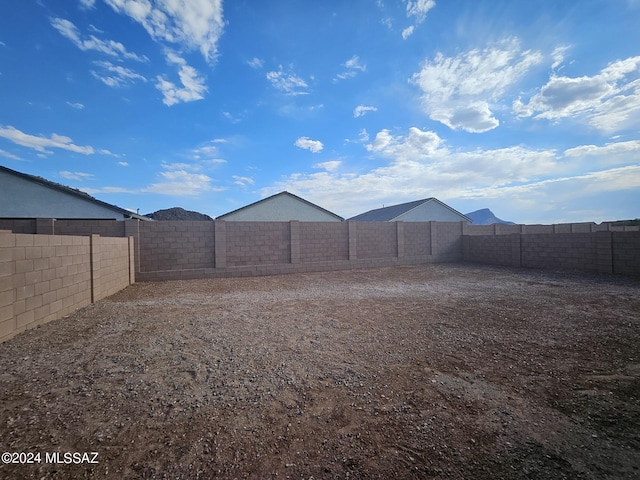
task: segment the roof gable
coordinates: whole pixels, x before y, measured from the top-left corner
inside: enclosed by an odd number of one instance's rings
[[[424,199],[372,210],[358,215],[351,218],[348,220],[361,221],[391,221],[417,207],[433,199],[432,198]]]
[[[421,209],[424,213],[425,208],[436,209],[445,209],[449,214],[459,218],[460,221],[464,221],[473,222],[469,218],[434,197],[424,199],[372,210],[348,219],[354,221],[375,221],[379,222],[402,221],[429,221],[419,219]]]
[[[274,207],[293,206],[301,207],[300,216],[305,217],[304,213],[317,215],[320,221],[330,220],[343,222],[344,218],[289,192],[284,191],[250,204],[217,217],[216,220],[223,220],[272,221],[306,220],[303,218],[292,218],[284,212],[276,213],[273,209]],[[282,217],[277,220],[273,220],[274,217]]]

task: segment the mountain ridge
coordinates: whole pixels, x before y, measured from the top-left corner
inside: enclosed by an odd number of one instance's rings
[[[490,225],[495,223],[512,225],[516,223],[509,221],[503,220],[495,216],[495,215],[489,208],[484,208],[465,214],[468,217],[473,221],[473,225]]]

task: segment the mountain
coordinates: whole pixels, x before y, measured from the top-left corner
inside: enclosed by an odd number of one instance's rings
[[[514,224],[514,222],[507,221],[497,218],[491,210],[487,208],[471,212],[465,215],[473,220],[473,225],[488,225],[496,223],[505,224]]]
[[[210,216],[193,211],[189,211],[179,207],[174,207],[167,209],[159,210],[153,213],[147,214],[146,216],[155,220],[160,221],[214,221]]]

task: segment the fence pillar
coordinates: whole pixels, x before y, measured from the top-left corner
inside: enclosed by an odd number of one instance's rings
[[[55,219],[51,218],[37,218],[36,221],[36,229],[35,233],[45,235],[55,235]]]
[[[596,232],[596,242],[597,264],[597,269],[598,273],[614,273],[613,265],[612,236],[612,232],[608,231]]]
[[[136,219],[129,219],[124,221],[125,231],[125,237],[133,237],[134,241],[134,251],[133,255],[134,271],[139,272],[141,271],[140,264],[140,251],[141,247],[140,224],[140,220]]]
[[[357,228],[356,222],[351,221],[347,221],[348,231],[348,240],[349,260],[357,260],[357,241],[356,226]]]
[[[128,237],[128,244],[129,266],[129,285],[135,284],[135,241],[133,235]]]
[[[95,303],[99,297],[100,283],[101,256],[100,255],[100,236],[96,234],[92,234],[90,237],[90,261],[91,283],[91,303]]]
[[[216,220],[214,223],[214,248],[215,264],[215,268],[226,268],[226,255],[227,245],[226,228],[226,224],[224,220]]]

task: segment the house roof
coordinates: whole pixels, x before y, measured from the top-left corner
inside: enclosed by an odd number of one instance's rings
[[[26,180],[40,185],[83,200],[117,212],[131,218],[150,221],[153,219],[132,212],[114,205],[101,201],[82,191],[47,180],[41,177],[27,174],[16,171],[0,165],[0,171]]]
[[[433,197],[424,199],[372,210],[353,217],[347,220],[360,221],[375,221],[379,222],[388,221],[392,221],[404,214],[426,203],[434,202],[446,208],[470,222],[472,222],[472,220],[444,203]]]
[[[279,193],[265,198],[227,213],[220,216],[216,217],[216,220],[222,220],[226,217],[236,213],[253,207],[266,202],[274,198],[282,196],[287,196],[314,208],[336,218],[343,222],[344,218],[317,205],[310,202],[287,191],[284,191]]]

